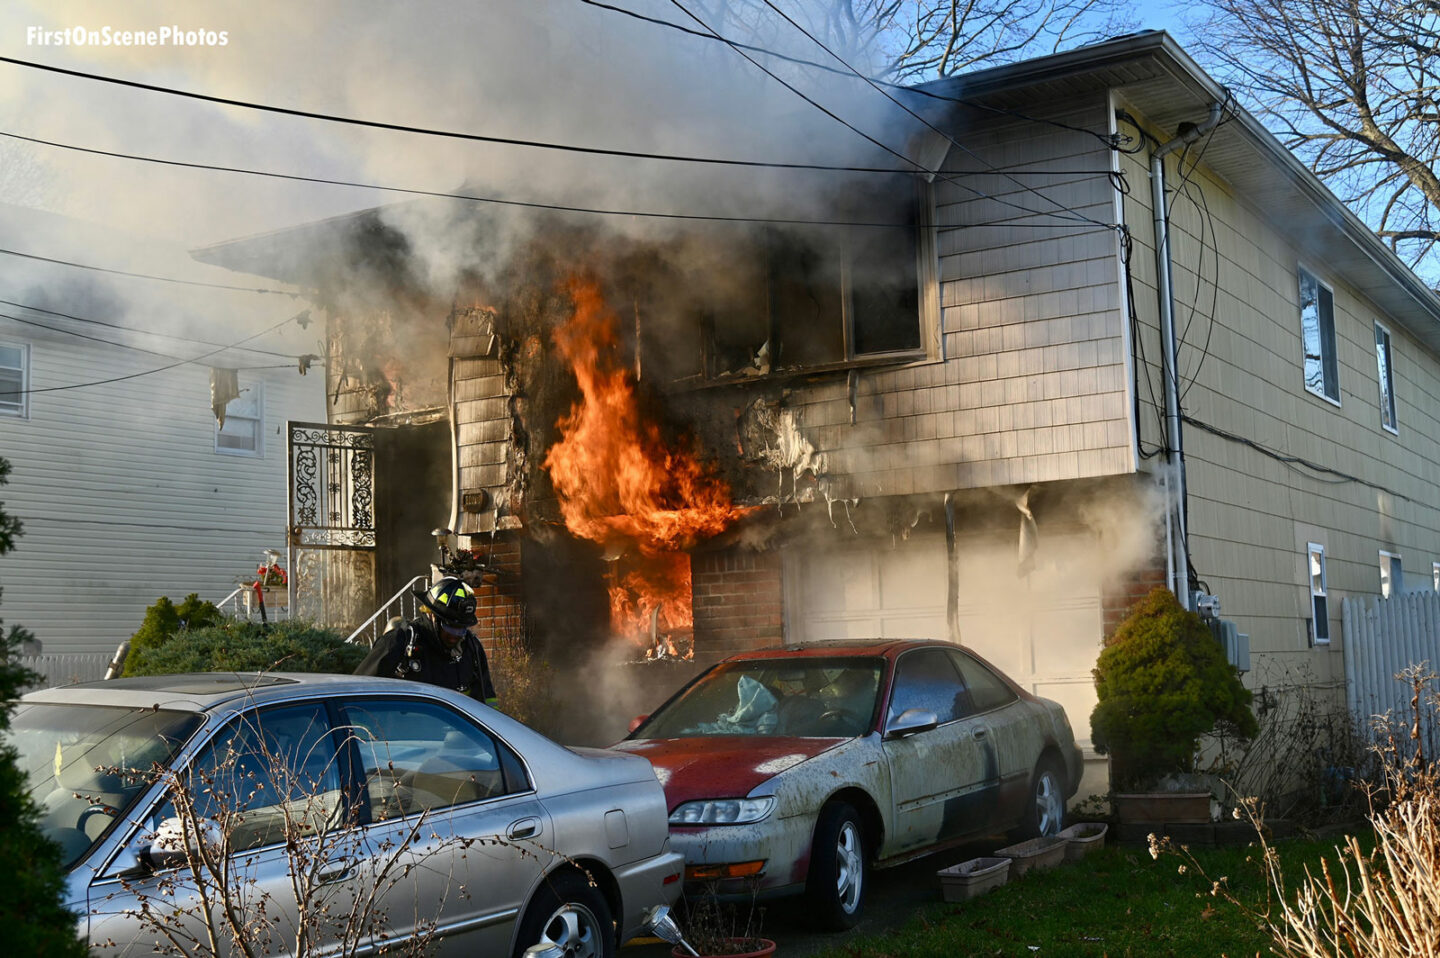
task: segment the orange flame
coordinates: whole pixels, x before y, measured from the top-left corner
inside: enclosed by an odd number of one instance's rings
[[[602,544],[612,556],[628,555],[625,574],[613,573],[609,587],[613,626],[634,637],[649,640],[651,613],[658,608],[658,627],[670,630],[689,629],[692,623],[689,557],[683,551],[723,531],[747,511],[733,503],[728,485],[687,450],[667,448],[659,424],[642,415],[632,375],[619,358],[618,318],[606,305],[594,279],[572,279],[568,289],[575,307],[573,317],[555,333],[556,345],[576,376],[582,397],[557,424],[562,437],[550,448],[544,464],[556,489],[566,527],[575,535]]]

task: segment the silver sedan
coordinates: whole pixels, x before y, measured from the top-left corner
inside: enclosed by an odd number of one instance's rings
[[[69,899],[96,954],[119,958],[217,941],[220,953],[240,953],[239,940],[266,954],[409,953],[518,956],[533,945],[559,946],[559,954],[605,958],[642,929],[645,911],[678,897],[683,861],[669,846],[664,795],[650,764],[639,757],[592,749],[568,749],[465,696],[420,683],[344,676],[218,673],[140,678],[66,687],[25,695],[15,715],[10,741],[17,747],[47,835],[61,846],[69,871]]]

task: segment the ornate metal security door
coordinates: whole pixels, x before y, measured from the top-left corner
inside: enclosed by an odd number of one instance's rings
[[[289,526],[288,555],[292,586],[291,609],[294,616],[348,631],[372,613],[376,606],[376,539],[374,505],[374,431],[367,427],[298,422],[288,423]]]

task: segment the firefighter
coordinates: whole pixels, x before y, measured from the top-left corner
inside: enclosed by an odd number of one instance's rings
[[[447,576],[434,583],[426,592],[416,591],[416,598],[429,611],[406,623],[401,622],[386,631],[356,670],[356,674],[412,679],[452,689],[491,706],[496,705],[497,697],[491,680],[486,655],[479,641],[468,629],[477,622],[475,591],[458,577]]]

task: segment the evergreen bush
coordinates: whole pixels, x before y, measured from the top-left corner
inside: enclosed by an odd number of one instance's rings
[[[131,638],[129,649],[122,675],[127,677],[140,674],[153,674],[136,671],[137,664],[146,652],[162,646],[181,631],[214,625],[222,621],[224,616],[212,602],[200,600],[197,593],[190,593],[178,607],[167,597],[162,597],[147,609],[141,625]]]
[[[138,656],[133,649],[127,664],[126,675],[148,675],[218,671],[278,671],[332,673],[352,673],[368,651],[365,647],[345,642],[337,631],[298,621],[283,621],[264,625],[254,622],[231,620],[219,624],[187,629],[173,635],[162,644],[140,649]]]
[[[1230,732],[1244,739],[1252,738],[1259,728],[1249,706],[1251,695],[1198,614],[1183,609],[1169,589],[1156,588],[1130,610],[1101,654],[1094,671],[1098,702],[1091,716],[1092,738],[1097,752],[1110,755],[1112,784],[1120,788],[1148,788],[1168,774],[1192,772],[1200,737],[1225,722]]]

